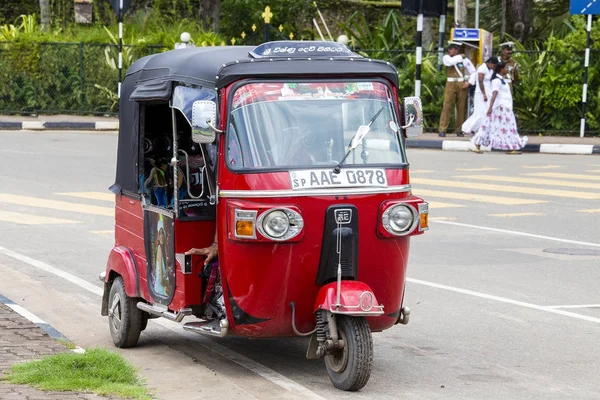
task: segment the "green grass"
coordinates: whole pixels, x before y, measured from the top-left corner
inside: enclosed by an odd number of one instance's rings
[[[114,395],[126,398],[148,400],[152,398],[145,387],[137,377],[135,368],[120,355],[103,349],[95,348],[80,354],[69,352],[48,356],[38,361],[33,361],[21,364],[13,365],[5,379],[14,384],[26,384],[46,391],[75,391],[90,392],[100,395]]]

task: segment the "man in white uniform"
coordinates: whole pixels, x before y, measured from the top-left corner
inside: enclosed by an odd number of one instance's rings
[[[495,67],[498,62],[498,58],[494,56],[488,59],[485,63],[478,67],[477,72],[477,81],[474,100],[474,113],[462,124],[462,131],[467,134],[472,134],[476,132],[485,116],[489,105],[488,100],[491,95],[491,77]]]

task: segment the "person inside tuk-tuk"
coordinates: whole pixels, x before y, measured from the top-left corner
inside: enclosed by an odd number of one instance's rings
[[[169,165],[165,158],[159,158],[153,165],[148,177],[143,184],[147,188],[151,188],[156,200],[156,205],[161,206],[167,206],[167,199],[168,177],[167,173]]]

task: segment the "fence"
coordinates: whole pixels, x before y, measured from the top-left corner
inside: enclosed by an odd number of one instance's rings
[[[118,111],[117,87],[118,77],[117,62],[118,46],[110,44],[4,42],[0,44],[0,114],[54,114],[58,113],[115,115]],[[513,54],[520,64],[520,84],[515,91],[514,106],[522,132],[567,133],[577,134],[579,126],[584,52],[573,53],[542,51],[526,51]],[[432,131],[436,129],[443,100],[445,75],[437,69],[438,52],[424,52],[422,71],[422,96],[426,127]],[[398,67],[401,97],[414,94],[415,55],[413,50],[384,50],[354,49],[365,56],[390,61]],[[587,109],[588,128],[585,134],[600,134],[600,105],[598,101],[598,90],[600,86],[600,75],[594,72],[600,70],[599,51],[592,51]],[[124,70],[136,59],[167,49],[160,45],[124,46]],[[260,40],[249,35],[244,44]]]

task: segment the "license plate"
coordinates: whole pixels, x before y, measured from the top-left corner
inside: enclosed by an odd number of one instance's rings
[[[342,168],[339,174],[335,174],[332,168],[328,169],[317,169],[289,171],[292,189],[296,190],[322,188],[366,187],[387,187],[388,185],[385,170],[380,168]]]

